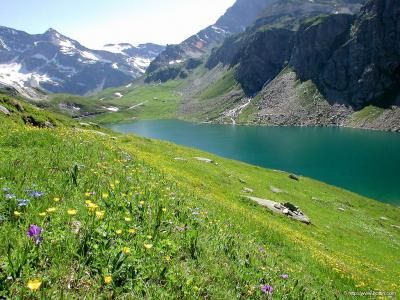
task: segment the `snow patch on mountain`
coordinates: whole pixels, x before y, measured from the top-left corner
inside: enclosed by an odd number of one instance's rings
[[[144,73],[150,64],[152,60],[147,58],[138,57],[134,57],[130,59],[130,63],[135,67],[139,69],[143,73]]]
[[[10,64],[0,64],[0,83],[7,85],[17,85],[21,87],[25,86],[27,82],[29,87],[39,87],[41,82],[46,82],[51,83],[56,85],[58,84],[51,79],[45,74],[31,73],[22,73],[22,65],[18,63],[12,63]]]
[[[135,47],[131,46],[133,45],[127,44],[107,44],[106,46],[105,44],[101,50],[110,52],[120,54],[127,55],[124,51]]]
[[[1,39],[0,40],[0,50],[2,48],[8,51],[9,50],[11,49],[9,48],[8,47],[5,42]]]

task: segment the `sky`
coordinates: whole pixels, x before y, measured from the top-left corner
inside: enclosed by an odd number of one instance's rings
[[[135,45],[142,43],[151,42],[162,44],[177,44],[202,29],[214,23],[236,0],[2,0],[0,14],[0,25],[25,31],[31,34],[43,33],[49,28],[53,28],[63,34],[78,41],[85,46],[92,48],[101,48],[104,44],[113,43],[129,42]]]

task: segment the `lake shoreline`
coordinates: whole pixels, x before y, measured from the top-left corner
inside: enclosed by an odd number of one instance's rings
[[[371,131],[352,128],[334,127],[261,126],[231,125],[208,123],[196,123],[178,120],[136,120],[128,123],[110,125],[106,126],[118,132],[137,134],[149,138],[158,139],[207,151],[217,155],[262,167],[296,173],[325,182],[383,202],[395,204],[400,203],[400,189],[396,183],[396,168],[400,168],[400,160],[396,155],[400,149],[400,140],[397,135],[392,132]]]

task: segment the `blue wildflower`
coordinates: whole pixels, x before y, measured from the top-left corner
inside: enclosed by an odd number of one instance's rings
[[[7,200],[14,199],[17,197],[13,194],[11,194],[7,193],[5,196],[5,197]]]
[[[30,202],[30,200],[24,199],[19,199],[18,198],[17,203],[18,201],[17,206],[22,207],[26,207]]]
[[[33,190],[29,190],[27,191],[29,196],[35,198],[39,198],[43,196],[45,194],[42,192]]]

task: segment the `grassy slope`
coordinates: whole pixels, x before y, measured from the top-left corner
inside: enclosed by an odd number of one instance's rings
[[[104,135],[92,130],[72,129],[70,121],[61,118],[55,129],[41,129],[22,125],[19,112],[13,111],[13,117],[0,116],[0,188],[7,188],[19,198],[27,198],[26,189],[42,190],[46,194],[38,199],[32,199],[27,208],[18,208],[14,199],[6,199],[6,193],[0,191],[0,215],[2,215],[0,243],[0,295],[25,298],[34,295],[25,286],[29,279],[38,278],[44,283],[36,296],[60,298],[61,293],[66,297],[121,296],[156,298],[194,298],[231,299],[237,297],[260,299],[260,284],[272,284],[277,299],[322,298],[327,299],[344,297],[344,291],[379,289],[398,292],[400,231],[391,225],[400,224],[399,209],[304,177],[298,182],[289,179],[285,173],[264,169],[221,158],[196,150],[147,139],[111,133]],[[311,218],[314,225],[308,226],[272,214],[241,197],[243,187],[253,188],[256,196],[283,201],[287,200],[299,205]],[[29,224],[37,224],[44,228],[44,240],[37,248],[25,235]],[[89,199],[105,210],[105,218],[99,219],[89,212],[84,202]],[[37,118],[57,118],[24,104],[25,111],[32,110]],[[218,165],[202,163],[192,158],[195,156],[209,157],[217,161]],[[103,281],[105,275],[112,275],[113,283],[107,286]],[[270,185],[282,189],[285,193],[275,194],[270,191]],[[65,212],[69,209],[77,209],[77,215],[71,217]],[[55,212],[48,211],[45,217],[38,215],[52,207],[56,208]],[[176,161],[174,157],[185,157],[188,161]],[[279,277],[283,273],[289,274],[287,281]],[[130,253],[122,254],[123,247],[129,247]],[[81,227],[79,233],[71,232],[76,226]],[[144,249],[144,244],[153,244],[150,250]],[[86,192],[95,192],[94,196],[85,196]],[[135,229],[135,234],[129,233],[128,229]],[[16,216],[13,211],[19,211],[22,215]],[[72,179],[77,177],[77,186]]]
[[[178,89],[182,82],[177,80],[161,84],[153,84],[135,83],[131,86],[127,87],[114,88],[105,90],[95,96],[85,97],[61,94],[51,95],[48,103],[49,109],[59,112],[66,112],[60,108],[59,103],[73,105],[81,109],[78,111],[68,113],[74,116],[88,114],[96,114],[89,118],[98,123],[111,123],[135,119],[168,118],[173,118],[176,116],[177,106],[180,101],[180,97]],[[119,109],[118,113],[107,111],[106,107],[115,107]],[[122,97],[116,96],[116,93],[120,93]]]

